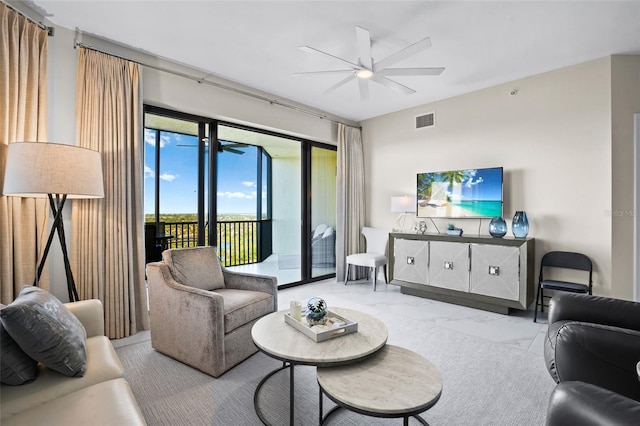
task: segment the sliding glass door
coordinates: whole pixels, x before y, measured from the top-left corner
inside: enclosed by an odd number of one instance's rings
[[[279,285],[291,285],[335,274],[335,190],[336,152],[334,147],[273,133],[147,106],[145,116],[145,220],[150,227],[155,226],[155,243],[168,248],[215,245],[222,264],[229,269],[277,276]]]
[[[145,247],[149,250],[155,245],[159,245],[164,249],[172,247],[191,247],[206,243],[205,219],[206,215],[204,197],[206,193],[207,171],[202,160],[203,154],[207,150],[206,140],[203,136],[205,129],[198,122],[179,118],[149,114],[145,114],[145,156],[144,175]]]
[[[311,151],[310,178],[311,196],[311,223],[312,227],[311,254],[311,277],[317,277],[335,274],[336,261],[335,252],[336,232],[336,187],[337,155],[336,151],[318,146],[312,146]]]

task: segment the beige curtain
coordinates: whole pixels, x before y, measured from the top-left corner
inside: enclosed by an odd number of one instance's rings
[[[4,4],[0,3],[0,191],[3,186],[8,143],[16,141],[47,141],[47,32]],[[30,285],[34,282],[39,254],[43,251],[48,234],[48,206],[45,199],[7,197],[0,195],[0,302],[7,304],[13,300],[23,285]],[[49,289],[48,270],[46,266],[38,286]]]
[[[337,177],[337,202],[336,278],[338,282],[345,278],[345,259],[347,255],[364,251],[365,245],[361,230],[365,223],[365,210],[364,159],[362,138],[360,129],[338,124]],[[349,279],[356,279],[366,276],[364,268],[353,268]]]
[[[137,64],[85,48],[79,48],[76,108],[76,136],[78,145],[102,152],[105,198],[100,200],[74,200],[72,219],[72,265],[80,299],[99,298],[105,306],[105,334],[111,338],[122,338],[149,327],[144,276],[143,225],[143,182],[142,109],[140,91],[139,68]]]

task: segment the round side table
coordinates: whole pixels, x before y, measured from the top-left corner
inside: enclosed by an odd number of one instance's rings
[[[388,418],[404,418],[404,425],[408,425],[409,417],[414,417],[424,425],[429,425],[419,414],[432,407],[439,400],[443,385],[443,379],[438,369],[427,359],[409,350],[391,345],[387,345],[372,356],[359,363],[334,367],[317,367],[317,377],[320,388],[320,410],[319,423],[324,424],[337,409],[344,408],[365,415]],[[323,416],[323,393],[338,405]]]
[[[358,331],[354,333],[317,343],[291,326],[285,323],[284,316],[287,311],[281,311],[270,314],[257,321],[253,326],[251,331],[253,340],[257,347],[268,356],[282,361],[283,365],[267,374],[257,386],[254,395],[254,406],[257,414],[264,425],[270,424],[258,404],[258,397],[263,386],[273,375],[285,369],[289,369],[289,391],[290,395],[289,414],[289,424],[293,426],[295,417],[294,408],[294,365],[333,366],[358,362],[373,354],[385,346],[388,335],[388,330],[384,323],[371,315],[358,311],[346,308],[334,307],[329,310],[358,323]]]

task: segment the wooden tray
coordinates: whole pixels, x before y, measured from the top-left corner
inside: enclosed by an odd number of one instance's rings
[[[326,326],[310,326],[307,322],[303,311],[300,322],[290,315],[290,312],[286,312],[284,316],[285,322],[316,342],[322,342],[334,338],[357,332],[358,323],[350,320],[328,310],[327,318],[328,318]],[[329,324],[334,319],[345,324],[344,325],[333,327]]]

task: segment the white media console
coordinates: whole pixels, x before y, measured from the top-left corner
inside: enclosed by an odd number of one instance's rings
[[[496,238],[488,236],[451,236],[440,234],[415,234],[391,233],[389,240],[389,278],[390,282],[401,286],[402,293],[414,295],[506,314],[512,309],[525,310],[532,304],[535,292],[534,272],[535,250],[535,240],[531,238]]]

